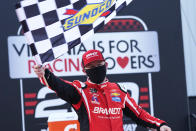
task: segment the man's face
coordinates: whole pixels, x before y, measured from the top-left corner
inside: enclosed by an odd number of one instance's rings
[[[104,65],[105,64],[107,63],[105,61],[97,60],[92,62],[91,62],[84,67],[85,70],[94,68],[100,66]]]
[[[98,84],[102,83],[105,79],[106,78],[106,74],[107,62],[106,62],[102,60],[96,60],[98,61],[94,61],[86,65],[83,69],[83,71],[87,76],[91,82]]]

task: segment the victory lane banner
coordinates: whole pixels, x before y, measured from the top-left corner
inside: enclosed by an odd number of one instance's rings
[[[123,32],[103,33],[99,33],[95,34],[92,38],[85,42],[75,47],[67,53],[54,61],[49,63],[45,65],[47,67],[58,76],[77,76],[84,75],[82,71],[81,57],[83,53],[90,49],[96,49],[100,50],[103,54],[105,58],[108,63],[108,74],[136,73],[159,72],[160,68],[159,55],[158,41],[158,37],[157,32],[153,31],[144,31],[140,32]],[[9,58],[10,68],[10,77],[14,79],[17,78],[35,78],[36,76],[32,68],[36,63],[34,59],[32,58],[29,47],[24,36],[9,36],[8,39]],[[16,66],[10,66],[14,64]]]
[[[27,42],[31,49],[33,56],[35,56],[36,62],[39,64],[43,64],[47,62],[51,61],[57,58],[62,55],[75,46],[83,42],[88,38],[98,31],[99,28],[103,26],[111,20],[121,9],[129,4],[133,0],[24,0],[16,4],[16,13],[18,17],[19,21],[22,25],[25,37],[27,38]]]

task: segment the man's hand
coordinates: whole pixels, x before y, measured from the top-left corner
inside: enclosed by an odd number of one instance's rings
[[[37,65],[33,66],[34,71],[39,78],[43,77],[45,73],[45,68],[40,65]]]
[[[171,128],[166,125],[162,125],[164,126],[161,126],[160,131],[172,131]]]
[[[160,131],[172,131],[171,128],[166,125],[162,125],[164,126],[161,126]],[[152,131],[157,131],[157,129],[149,128],[147,129],[150,129]]]

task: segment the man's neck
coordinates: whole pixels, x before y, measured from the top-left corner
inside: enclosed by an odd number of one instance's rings
[[[104,81],[98,84],[93,82],[88,78],[87,79],[88,82],[92,84],[95,84],[100,85],[105,83],[109,81],[106,77],[105,77]]]

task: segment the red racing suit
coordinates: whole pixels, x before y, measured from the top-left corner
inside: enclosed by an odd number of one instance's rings
[[[133,120],[139,125],[146,127],[155,128],[159,130],[162,125],[167,123],[159,119],[152,116],[140,107],[136,103],[133,98],[130,97],[125,88],[121,86],[116,83],[112,83],[107,81],[101,84],[94,84],[89,81],[83,82],[76,80],[72,82],[67,81],[60,79],[57,77],[47,69],[45,71],[45,77],[48,84],[51,89],[55,91],[58,96],[72,105],[76,112],[78,116],[78,120],[80,123],[80,131],[100,131],[104,129],[104,131],[123,131],[123,114],[129,117]],[[42,83],[46,85],[45,79],[40,79]]]

